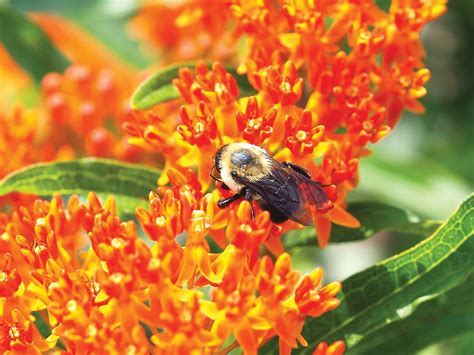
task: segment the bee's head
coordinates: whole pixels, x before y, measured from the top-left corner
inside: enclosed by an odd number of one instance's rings
[[[230,177],[230,172],[234,171],[240,175],[257,177],[263,174],[267,174],[269,169],[269,162],[270,158],[266,150],[260,147],[246,143],[240,142],[242,143],[234,143],[223,146],[217,152],[214,158],[214,163],[216,170],[220,173],[225,183],[226,177]]]
[[[232,153],[230,157],[231,163],[237,167],[241,168],[245,168],[245,166],[250,165],[253,163],[256,158],[255,155],[250,150],[246,149],[242,149],[232,152]]]

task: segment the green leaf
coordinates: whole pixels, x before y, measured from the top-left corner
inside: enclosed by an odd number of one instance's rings
[[[153,74],[142,82],[137,88],[133,94],[131,100],[131,107],[134,109],[145,109],[160,103],[179,98],[180,96],[178,89],[172,84],[172,79],[177,78],[180,68],[187,67],[192,69],[196,66],[191,63],[181,63],[169,66]],[[240,91],[243,96],[248,96],[254,94],[255,92],[248,82],[246,76],[238,75],[234,68],[225,68],[229,73],[233,75],[237,82]]]
[[[179,64],[177,65],[172,65],[165,68],[152,75],[143,81],[136,89],[131,98],[131,107],[134,109],[145,109],[157,104],[174,99],[179,98],[179,91],[172,83],[172,79],[177,78],[180,67],[192,67],[192,64]]]
[[[383,333],[392,323],[403,320],[413,314],[422,303],[433,299],[439,295],[464,282],[474,271],[474,203],[474,194],[469,196],[452,216],[431,236],[415,246],[374,266],[354,275],[343,282],[342,291],[339,296],[342,305],[318,318],[307,319],[302,334],[308,341],[309,347],[301,349],[300,353],[311,353],[320,342],[325,341],[331,343],[337,340],[344,340],[349,353],[365,343],[377,332]],[[264,346],[262,353],[278,353],[278,340],[273,340]],[[430,327],[429,323],[424,325]]]
[[[370,337],[366,337],[347,353],[353,354],[412,354],[430,345],[456,337],[463,334],[469,334],[474,335],[474,303],[472,298],[474,294],[474,280],[471,276],[466,282],[443,294],[433,299],[420,304],[409,317],[392,323],[373,332]]]
[[[35,164],[14,172],[0,181],[0,196],[15,192],[31,193],[41,196],[49,196],[55,193],[66,195],[76,194],[85,196],[90,191],[96,191],[100,196],[113,195],[116,199],[122,213],[133,215],[135,207],[146,207],[149,192],[156,189],[157,181],[161,171],[152,168],[110,160],[93,158],[86,158],[72,161]]]
[[[35,81],[39,83],[45,74],[49,72],[62,72],[69,64],[68,60],[56,49],[42,30],[35,24],[27,18],[18,12],[6,6],[0,4],[0,40],[10,54],[19,65],[32,76]]]
[[[337,243],[364,240],[373,236],[383,230],[387,230],[419,235],[430,235],[435,229],[439,227],[440,222],[424,220],[408,210],[377,202],[355,202],[350,204],[347,210],[360,221],[362,227],[356,228],[348,228],[337,225],[333,225],[330,239],[331,243]],[[283,242],[287,250],[297,247],[317,246],[314,226],[299,230],[295,230],[288,233],[284,238]]]

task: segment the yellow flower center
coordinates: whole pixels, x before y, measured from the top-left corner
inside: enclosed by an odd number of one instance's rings
[[[205,127],[203,123],[201,122],[197,122],[194,127],[195,133],[201,133],[205,131]]]
[[[241,297],[238,291],[235,291],[227,297],[227,303],[230,304],[238,304],[240,302],[241,298]]]
[[[372,131],[374,127],[372,122],[370,121],[364,121],[362,125],[364,130],[367,131]]]
[[[110,278],[110,281],[117,284],[121,283],[124,277],[125,276],[121,273],[115,273],[111,275],[110,274],[109,280]]]
[[[67,308],[68,312],[72,313],[73,312],[77,309],[77,304],[76,300],[72,299],[68,301],[66,305],[66,310]]]
[[[180,321],[183,322],[190,322],[192,319],[192,315],[190,311],[188,310],[184,310],[179,317]]]
[[[148,268],[154,270],[159,268],[161,264],[161,261],[159,259],[155,258],[151,258],[148,264]]]
[[[137,349],[136,346],[132,345],[130,345],[126,348],[125,353],[125,354],[132,355],[137,353]]]
[[[253,130],[257,130],[261,128],[262,124],[262,118],[257,118],[253,119],[250,119],[249,122],[249,128],[250,126]]]
[[[411,78],[409,76],[405,75],[400,78],[400,82],[405,88],[409,88],[411,85]]]
[[[6,273],[4,272],[0,272],[0,282],[2,282],[6,281],[8,277]]]
[[[38,218],[36,221],[36,225],[46,226],[45,225],[46,223],[44,218]]]
[[[155,222],[157,226],[161,227],[165,226],[166,220],[167,219],[163,216],[161,216],[156,218]]]
[[[45,249],[47,248],[43,245],[38,245],[34,248],[34,252],[38,255],[43,251],[47,250]]]
[[[214,90],[217,94],[221,94],[227,91],[226,86],[221,83],[216,83],[215,86]]]
[[[117,249],[121,247],[124,243],[124,240],[121,238],[113,238],[111,242],[112,247],[116,248]]]
[[[50,290],[50,291],[55,289],[59,289],[60,287],[59,282],[55,282],[57,281],[53,282],[48,286],[48,290]]]
[[[291,87],[290,83],[286,81],[285,82],[284,80],[280,86],[281,90],[284,92],[290,92],[292,88]]]
[[[299,141],[303,141],[306,140],[307,134],[308,133],[302,130],[299,130],[296,135],[296,137]]]
[[[19,330],[16,325],[14,325],[10,328],[9,333],[9,335],[11,339],[17,339],[19,338],[21,334]]]
[[[97,333],[98,332],[97,327],[93,324],[92,324],[87,328],[86,332],[89,337],[94,337]]]

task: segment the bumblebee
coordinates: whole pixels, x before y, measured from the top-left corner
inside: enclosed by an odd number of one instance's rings
[[[217,205],[221,208],[225,208],[238,199],[243,198],[251,203],[254,201],[259,204],[262,209],[268,211],[272,222],[281,223],[289,219],[304,225],[312,224],[311,207],[321,212],[328,211],[333,205],[326,193],[322,184],[311,179],[310,175],[304,168],[289,162],[280,162],[272,158],[264,148],[243,142],[225,145],[218,150],[215,155],[210,175],[215,180],[220,182],[223,189],[232,190],[235,194],[230,197],[219,200]],[[255,214],[252,205],[250,217],[254,218]]]

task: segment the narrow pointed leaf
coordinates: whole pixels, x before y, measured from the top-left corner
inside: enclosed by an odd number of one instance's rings
[[[368,239],[383,230],[401,232],[411,234],[428,236],[440,226],[440,222],[428,220],[424,220],[408,210],[377,202],[355,202],[349,205],[348,211],[360,221],[361,225],[359,228],[348,228],[333,224],[330,242],[335,243],[348,242]],[[284,237],[285,250],[289,250],[296,247],[317,246],[317,239],[314,227],[312,226],[303,229],[290,232]]]
[[[172,84],[172,79],[178,78],[179,68],[186,67],[193,69],[195,65],[191,63],[181,63],[168,66],[153,74],[143,81],[137,88],[131,98],[131,107],[134,109],[145,109],[160,103],[179,98],[180,96],[178,89]],[[234,68],[225,68],[229,73],[233,75],[237,82],[241,95],[246,96],[254,94],[255,92],[248,82],[246,76],[238,75]]]
[[[370,339],[377,330],[379,336],[384,337],[384,328],[388,332],[392,323],[404,320],[411,316],[420,305],[433,299],[464,282],[474,271],[474,194],[466,199],[454,214],[431,236],[415,246],[345,280],[340,294],[341,304],[338,308],[318,318],[307,319],[303,331],[303,335],[310,345],[298,352],[310,354],[321,341],[331,343],[337,340],[344,340],[349,354]],[[274,340],[264,346],[261,353],[278,353],[278,342]],[[424,325],[429,327],[430,323]]]
[[[0,181],[0,196],[15,192],[28,193],[48,197],[55,193],[66,195],[76,194],[85,196],[90,191],[94,191],[102,196],[113,195],[117,200],[120,209],[128,213],[133,213],[135,208],[145,206],[149,192],[156,189],[157,181],[160,174],[159,170],[134,164],[130,164],[106,159],[86,158],[72,161],[35,164],[14,172]]]
[[[14,59],[36,82],[40,82],[44,75],[50,72],[62,72],[69,64],[68,60],[60,53],[40,28],[25,16],[9,7],[0,4],[0,41]]]
[[[387,355],[412,354],[428,346],[465,334],[470,334],[474,337],[474,304],[473,300],[474,290],[474,280],[471,276],[469,280],[453,289],[433,299],[420,304],[410,316],[373,332],[370,337],[366,337],[350,350],[349,354],[382,354]]]

